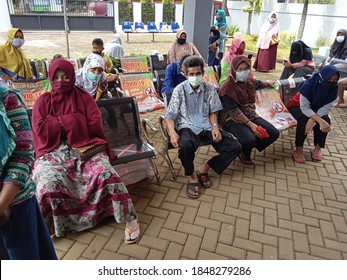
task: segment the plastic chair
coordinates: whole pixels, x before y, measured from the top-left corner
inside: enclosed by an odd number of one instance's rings
[[[154,33],[158,33],[160,31],[157,28],[156,24],[154,23],[156,22],[148,22],[147,24],[147,28],[148,32],[152,33],[153,37],[152,41],[154,42]]]
[[[141,22],[135,22],[135,26],[134,28],[136,32],[144,32],[145,30],[144,24]]]
[[[122,24],[122,31],[125,33],[127,33],[127,42],[129,42],[129,33],[133,33],[134,31],[131,25],[130,21],[123,21]]]
[[[177,32],[177,31],[180,27],[178,23],[179,22],[172,22],[171,24],[171,28],[172,32]]]
[[[167,22],[160,22],[159,25],[159,31],[162,32],[163,32],[163,28],[165,32],[166,30],[167,32],[168,28]]]

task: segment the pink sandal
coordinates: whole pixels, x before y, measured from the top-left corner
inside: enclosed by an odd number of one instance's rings
[[[305,162],[305,158],[299,158],[297,153],[296,148],[292,150],[291,153],[293,160],[299,163],[304,164]]]
[[[138,223],[135,227],[126,227],[125,230],[125,236],[124,240],[125,244],[130,244],[135,243],[138,239],[140,235],[140,228]]]
[[[322,161],[323,159],[323,158],[322,154],[316,154],[315,155],[314,150],[309,151],[311,152],[311,157],[313,161]]]

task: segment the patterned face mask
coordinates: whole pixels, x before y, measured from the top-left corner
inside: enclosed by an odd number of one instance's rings
[[[250,70],[248,69],[249,70],[245,70],[240,72],[236,72],[236,82],[243,82],[247,81],[250,77]]]

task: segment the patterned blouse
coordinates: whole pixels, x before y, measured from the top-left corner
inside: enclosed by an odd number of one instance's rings
[[[20,190],[11,204],[17,204],[31,197],[35,194],[35,186],[31,179],[31,171],[34,161],[34,155],[32,135],[31,128],[26,109],[21,100],[15,92],[11,92],[4,97],[3,101],[7,114],[7,116],[10,120],[10,124],[14,130],[16,135],[15,141],[16,147],[9,159],[3,173],[0,178],[0,188],[2,189],[3,183],[11,183],[20,187]]]
[[[212,126],[210,122],[209,115],[222,109],[222,105],[214,85],[208,83],[202,82],[197,93],[194,92],[188,81],[185,81],[180,84],[174,89],[165,117],[174,120],[176,125],[176,129],[179,130],[183,128],[189,128],[197,135],[204,130],[212,131]]]

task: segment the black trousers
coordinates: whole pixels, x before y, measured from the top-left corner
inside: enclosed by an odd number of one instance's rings
[[[301,107],[296,106],[294,107],[289,107],[288,109],[289,111],[297,121],[296,133],[295,144],[296,147],[303,147],[303,145],[307,135],[305,133],[306,124],[309,119],[306,115],[303,114],[300,108]],[[313,126],[314,144],[315,146],[318,145],[322,148],[326,147],[325,146],[326,139],[327,135],[327,133],[320,130],[320,127],[318,123],[315,123],[314,128]],[[320,118],[324,119],[330,126],[331,121],[328,115],[326,115]]]
[[[179,157],[183,166],[185,170],[185,175],[188,176],[192,175],[194,171],[194,165],[195,153],[199,146],[201,142],[204,142],[212,145],[215,150],[220,154],[212,157],[207,163],[217,174],[221,174],[238,155],[241,150],[241,146],[239,142],[227,133],[221,130],[222,140],[218,142],[214,142],[212,139],[212,131],[203,131],[197,135],[193,133],[192,129],[186,128],[182,128],[178,133],[180,137]]]
[[[314,70],[314,68],[313,67],[305,66],[297,68],[285,67],[284,67],[281,75],[279,79],[281,80],[284,79],[288,79],[293,73],[293,78],[302,77],[307,76],[305,75],[312,74]]]
[[[266,130],[270,137],[261,139],[255,136],[251,129],[246,125],[242,123],[238,123],[231,121],[227,122],[223,129],[233,134],[238,140],[242,146],[242,150],[246,159],[250,159],[251,153],[254,147],[259,151],[263,151],[267,147],[277,140],[279,136],[279,131],[271,124],[267,121],[260,117],[253,119],[252,122],[259,126],[262,126]]]

